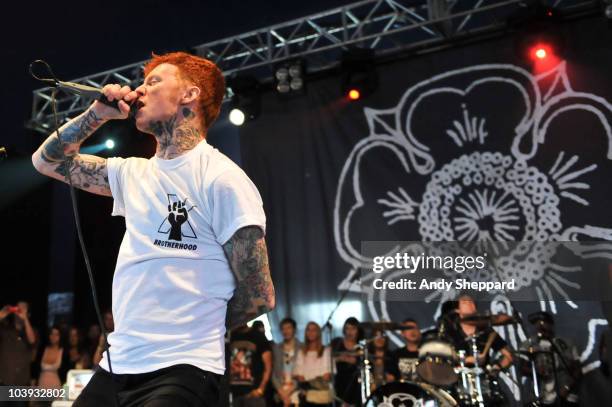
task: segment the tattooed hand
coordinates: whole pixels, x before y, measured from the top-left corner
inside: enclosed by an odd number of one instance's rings
[[[119,100],[118,106],[119,110],[97,101],[93,103],[92,107],[98,117],[104,120],[121,119],[125,119],[129,116],[130,106],[128,103],[134,102],[138,98],[138,94],[127,86],[122,87],[117,84],[105,85],[102,90],[108,101]]]

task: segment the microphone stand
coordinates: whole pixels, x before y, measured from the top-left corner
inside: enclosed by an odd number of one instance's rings
[[[332,384],[334,391],[333,403],[334,407],[338,406],[337,405],[337,398],[335,394],[336,383],[336,372],[333,354],[332,341],[332,335],[333,329],[331,321],[332,321],[334,315],[342,303],[349,293],[349,288],[342,293],[335,306],[329,315],[324,325],[323,324],[323,329],[328,331],[330,347],[330,365],[332,372]],[[350,281],[349,279],[348,288],[360,277],[360,272],[356,271]]]
[[[533,347],[531,338],[528,336],[528,332],[525,327],[523,318],[518,310],[510,299],[508,299],[508,302],[513,311],[513,315],[518,322],[519,327],[522,329],[529,343],[529,360],[531,368],[531,377],[533,384],[534,395],[536,399],[535,405],[541,405],[542,401],[541,399],[542,395],[540,394],[539,381],[535,364],[535,361],[532,352]],[[521,383],[523,374],[519,363],[519,367],[520,368],[516,369],[518,382]]]

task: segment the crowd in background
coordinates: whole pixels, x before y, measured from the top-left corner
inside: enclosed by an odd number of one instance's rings
[[[37,329],[30,323],[30,312],[28,303],[23,300],[14,305],[5,305],[0,310],[0,385],[25,386],[39,386],[43,388],[60,388],[65,381],[67,372],[72,369],[92,369],[100,362],[105,342],[99,325],[93,324],[86,328],[66,324],[54,325],[45,331]],[[106,332],[111,332],[115,329],[111,311],[104,311],[103,316]]]
[[[328,406],[338,401],[341,405],[361,405],[360,363],[364,354],[363,342],[364,336],[363,325],[354,317],[346,319],[342,329],[342,336],[332,339],[329,344],[324,344],[321,326],[311,321],[306,324],[303,339],[296,338],[297,324],[292,318],[285,318],[279,324],[282,340],[277,343],[267,340],[262,322],[256,320],[251,327],[243,326],[228,332],[226,339],[226,385],[233,407],[301,406],[312,407]],[[0,385],[25,386],[39,386],[43,388],[60,388],[65,381],[67,372],[72,369],[95,369],[101,359],[106,343],[99,326],[94,323],[85,328],[65,324],[55,325],[44,331],[40,331],[31,325],[28,303],[22,301],[13,306],[6,305],[0,309]],[[415,319],[407,318],[402,323],[401,333],[405,345],[392,350],[383,331],[369,331],[367,349],[372,369],[370,378],[373,388],[398,380],[415,381],[420,345],[427,332],[422,333]],[[601,371],[609,378],[606,341],[600,340]],[[103,314],[103,320],[107,333],[114,330],[113,314],[106,310]],[[550,327],[555,327],[551,316],[545,316]],[[538,327],[547,327],[543,322]],[[549,336],[554,337],[552,330]]]
[[[254,323],[252,327],[243,326],[231,332],[228,344],[228,374],[233,406],[246,407],[283,406],[297,405],[310,407],[332,405],[335,401],[345,405],[361,405],[360,369],[359,364],[363,351],[360,341],[364,338],[364,332],[358,320],[352,317],[345,321],[341,337],[334,338],[329,344],[323,344],[321,325],[311,321],[306,324],[303,341],[296,337],[297,322],[290,318],[283,319],[279,326],[282,336],[282,341],[275,343],[265,338],[263,324]],[[407,347],[391,350],[387,337],[375,331],[368,345],[368,349],[372,366],[372,386],[399,379],[399,358],[407,355],[415,359],[419,356],[416,349],[422,337],[416,321],[408,318],[402,324],[408,328],[402,332]]]

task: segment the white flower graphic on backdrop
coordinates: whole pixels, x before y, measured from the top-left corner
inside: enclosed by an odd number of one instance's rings
[[[491,64],[473,66],[440,74],[410,87],[395,108],[379,110],[364,108],[370,134],[355,145],[344,165],[339,181],[334,210],[335,244],[340,255],[351,269],[339,288],[358,291],[362,288],[352,282],[359,267],[371,267],[372,260],[360,253],[362,236],[368,236],[369,240],[397,240],[431,242],[448,241],[468,241],[479,249],[493,253],[502,260],[491,272],[471,277],[477,280],[503,281],[515,277],[519,288],[533,288],[543,307],[557,313],[556,299],[570,299],[569,291],[581,288],[571,277],[580,268],[563,266],[553,260],[554,252],[543,247],[534,251],[529,242],[587,240],[612,240],[612,219],[592,219],[593,207],[603,199],[593,199],[600,191],[593,191],[593,180],[609,175],[612,166],[612,104],[597,95],[575,91],[571,86],[564,61],[551,71],[536,76],[515,65]],[[580,143],[581,133],[570,140],[556,138],[555,126],[563,125],[569,114],[580,115],[580,120],[595,123],[585,131],[600,143],[590,149]],[[389,319],[387,304],[370,302],[370,311],[374,319]],[[391,176],[381,177],[373,165],[382,156],[386,163],[391,162],[395,170]],[[612,259],[610,246],[602,246],[589,256]],[[428,300],[442,301],[453,296],[451,292]],[[578,307],[572,301],[565,301],[572,308]],[[500,303],[499,293],[491,293]],[[503,242],[519,242],[511,245]]]

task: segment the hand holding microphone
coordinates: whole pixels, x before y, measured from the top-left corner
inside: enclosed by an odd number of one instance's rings
[[[92,107],[99,118],[104,120],[125,119],[129,117],[131,109],[131,105],[135,103],[138,98],[137,92],[132,90],[129,86],[121,86],[117,84],[110,84],[104,86],[101,91],[102,93],[101,97],[93,103]]]

